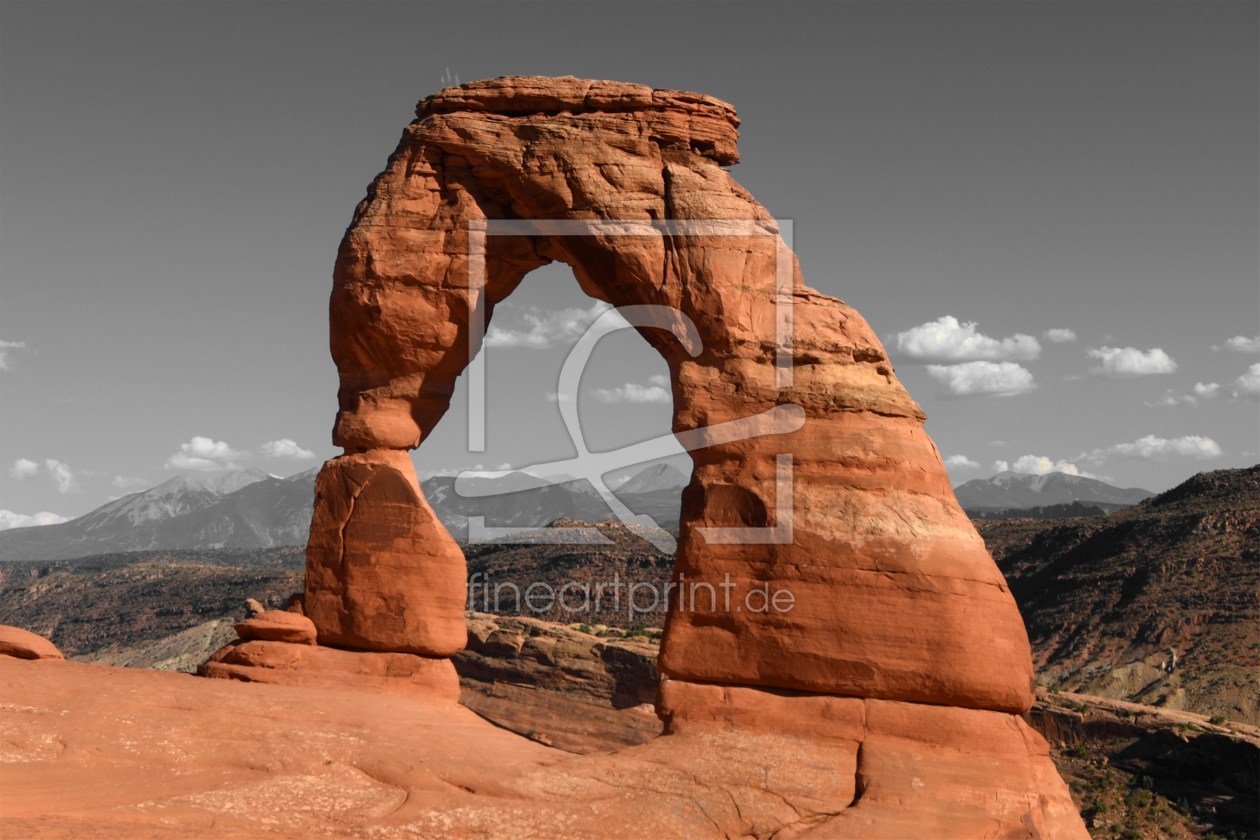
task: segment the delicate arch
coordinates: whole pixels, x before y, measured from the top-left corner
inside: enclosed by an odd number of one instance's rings
[[[662,698],[674,709],[706,694],[704,684],[741,685],[1013,711],[1031,706],[1031,662],[1025,630],[1004,581],[955,499],[939,454],[923,429],[923,413],[898,382],[879,340],[855,310],[804,285],[793,257],[787,284],[778,280],[785,253],[774,219],[723,168],[736,162],[737,119],[731,106],[707,96],[609,82],[524,77],[467,84],[427,98],[359,207],[339,249],[331,304],[332,350],[342,380],[334,439],[347,453],[327,463],[319,476],[304,605],[326,645],[448,656],[464,644],[465,567],[462,555],[424,500],[406,451],[419,445],[447,409],[456,379],[470,362],[469,328],[480,301],[491,314],[529,271],[555,259],[569,264],[585,293],[618,306],[664,306],[691,319],[703,345],[694,357],[661,329],[640,330],[671,369],[675,434],[704,437],[710,428],[798,405],[804,421],[790,433],[704,441],[683,499],[676,572],[691,581],[729,582],[736,596],[761,586],[793,593],[789,612],[757,613],[740,607],[671,612],[659,662],[672,687]],[[739,543],[707,538],[709,528],[786,526],[791,541]],[[495,220],[539,220],[539,236],[482,235]],[[597,223],[592,236],[546,232],[555,221]],[[791,347],[781,347],[782,301],[790,303]],[[750,225],[757,232],[732,236],[702,222]],[[789,464],[791,505],[784,505],[783,463]],[[635,226],[656,225],[661,235],[631,235]],[[790,361],[790,378],[775,365],[783,357]]]

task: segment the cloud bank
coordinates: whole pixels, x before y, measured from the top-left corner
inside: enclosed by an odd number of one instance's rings
[[[925,371],[950,394],[957,396],[991,395],[1010,396],[1028,392],[1037,388],[1032,373],[1022,366],[1012,362],[975,361],[954,365],[928,365]]]
[[[1161,348],[1154,348],[1144,351],[1131,347],[1120,348],[1104,346],[1100,348],[1091,348],[1087,350],[1087,356],[1098,360],[1099,364],[1092,368],[1092,372],[1112,376],[1135,376],[1169,374],[1177,370],[1176,362]]]
[[[303,448],[291,439],[283,438],[263,443],[258,449],[265,458],[277,460],[310,460],[316,457],[313,451]]]
[[[238,467],[237,461],[248,457],[248,453],[232,449],[227,443],[202,436],[193,436],[188,443],[180,444],[180,450],[167,459],[165,467],[169,469],[203,471],[234,469]]]
[[[609,389],[592,389],[591,394],[599,401],[605,403],[666,404],[672,402],[672,395],[669,389],[669,377],[664,375],[654,375],[648,379],[647,384],[629,383]]]
[[[26,515],[3,509],[0,509],[0,531],[16,528],[57,524],[69,521],[67,517],[46,511],[30,515]]]
[[[74,470],[67,464],[56,459],[45,459],[42,465],[35,461],[25,458],[19,458],[14,461],[9,470],[10,476],[16,480],[26,480],[42,473],[48,476],[62,495],[77,492],[81,489],[79,479]]]
[[[597,301],[587,309],[574,307],[557,310],[545,310],[534,307],[520,309],[520,318],[525,324],[519,328],[508,328],[492,323],[486,333],[483,343],[488,347],[515,347],[533,349],[542,349],[574,343],[598,317],[613,307],[603,301]]]
[[[1225,341],[1223,345],[1215,345],[1211,348],[1216,351],[1225,350],[1242,353],[1260,353],[1260,336],[1250,337],[1240,335],[1229,338]]]
[[[1041,347],[1036,337],[1019,333],[1003,339],[997,339],[978,333],[976,322],[961,322],[953,316],[945,315],[935,321],[925,323],[894,335],[896,348],[904,356],[913,361],[956,362],[1034,360],[1040,357]]]
[[[8,350],[24,350],[27,346],[25,342],[0,340],[0,371],[11,370],[11,365],[8,355]]]

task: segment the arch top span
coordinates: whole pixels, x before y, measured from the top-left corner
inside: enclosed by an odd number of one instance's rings
[[[691,451],[695,470],[683,496],[675,575],[744,594],[756,588],[792,593],[789,610],[752,611],[738,597],[712,605],[703,598],[671,609],[660,659],[676,707],[711,695],[685,685],[743,686],[1012,711],[1031,706],[1032,668],[1026,633],[1005,582],[954,497],[941,458],[923,428],[923,414],[898,381],[879,339],[855,309],[808,288],[773,218],[724,168],[737,161],[737,119],[731,106],[712,97],[613,82],[517,76],[464,85],[427,97],[355,214],[338,252],[331,303],[331,349],[341,378],[334,441],[347,451],[321,471],[308,553],[306,607],[325,645],[448,656],[464,644],[464,557],[426,504],[404,450],[418,447],[447,409],[457,378],[478,349],[482,323],[528,272],[552,260],[568,263],[585,293],[619,307],[651,306],[693,323],[700,349],[684,348],[667,329],[640,328],[671,369],[675,435],[704,443]],[[790,431],[731,439],[704,436],[705,430],[791,405],[804,420]],[[539,221],[542,232],[489,233],[502,221]],[[701,222],[751,224],[746,235],[705,229]],[[779,534],[775,540],[727,540],[714,534]]]
[[[503,77],[445,89],[420,101],[416,108],[416,117],[422,120],[432,115],[466,112],[512,116],[540,115],[548,116],[608,113],[634,114],[650,129],[656,129],[663,140],[675,142],[723,165],[739,163],[737,144],[739,120],[733,106],[712,96],[681,91],[654,89],[643,85],[603,80],[586,80],[573,77]]]

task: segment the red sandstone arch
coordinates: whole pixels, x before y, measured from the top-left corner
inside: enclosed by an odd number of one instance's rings
[[[662,699],[666,714],[712,701],[710,683],[1020,712],[1031,706],[1032,663],[1024,627],[1003,579],[955,499],[939,455],[923,428],[923,413],[898,382],[881,344],[858,312],[805,286],[793,259],[789,296],[793,314],[792,383],[782,388],[776,373],[776,236],[628,236],[606,231],[596,236],[486,237],[483,290],[487,311],[510,294],[527,272],[554,259],[570,264],[584,292],[614,305],[657,304],[683,311],[697,325],[704,347],[694,359],[664,330],[641,330],[671,368],[675,434],[760,414],[780,405],[799,405],[806,422],[791,434],[750,439],[693,450],[694,473],[684,494],[677,569],[691,580],[762,582],[794,592],[795,608],[787,614],[676,610],[669,619],[659,664],[670,680]],[[484,220],[743,220],[773,234],[775,221],[723,168],[736,162],[737,119],[731,106],[710,97],[625,84],[567,79],[510,78],[450,88],[421,102],[400,143],[358,208],[339,250],[331,303],[332,351],[342,380],[334,439],[347,453],[327,463],[320,474],[308,553],[305,607],[325,645],[446,657],[464,646],[465,565],[459,549],[427,507],[406,451],[419,445],[447,409],[456,379],[469,362],[468,331],[476,293],[469,290],[469,230]],[[774,526],[777,455],[792,455],[792,542],[785,544],[719,544],[705,539],[702,527]]]

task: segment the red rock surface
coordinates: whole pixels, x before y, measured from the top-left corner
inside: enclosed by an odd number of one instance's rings
[[[410,459],[405,451],[376,449],[368,453],[346,455],[328,462],[317,478],[315,507],[307,553],[308,559],[303,611],[318,629],[319,643],[352,648],[447,656],[463,648],[467,637],[464,619],[466,569],[462,553],[426,504]]]
[[[272,684],[329,687],[422,696],[455,701],[460,695],[458,678],[451,660],[403,653],[350,651],[318,646],[271,641],[251,640],[228,645],[217,651],[198,671],[201,676]]]
[[[316,629],[314,623],[308,618],[297,613],[279,610],[265,610],[236,624],[234,628],[239,637],[244,640],[254,640],[273,641],[312,645],[316,643]]]
[[[861,838],[1087,838],[1060,779],[1045,768],[1044,743],[1010,714],[879,701],[852,701],[829,731],[809,735],[696,720],[671,735],[609,755],[572,756],[497,728],[449,700],[328,686],[289,686],[202,679],[168,672],[0,658],[0,820],[6,836],[129,838],[212,836],[313,837],[606,838],[755,836]]]
[[[63,654],[53,643],[44,637],[21,628],[0,624],[0,655],[24,659],[64,659]]]

